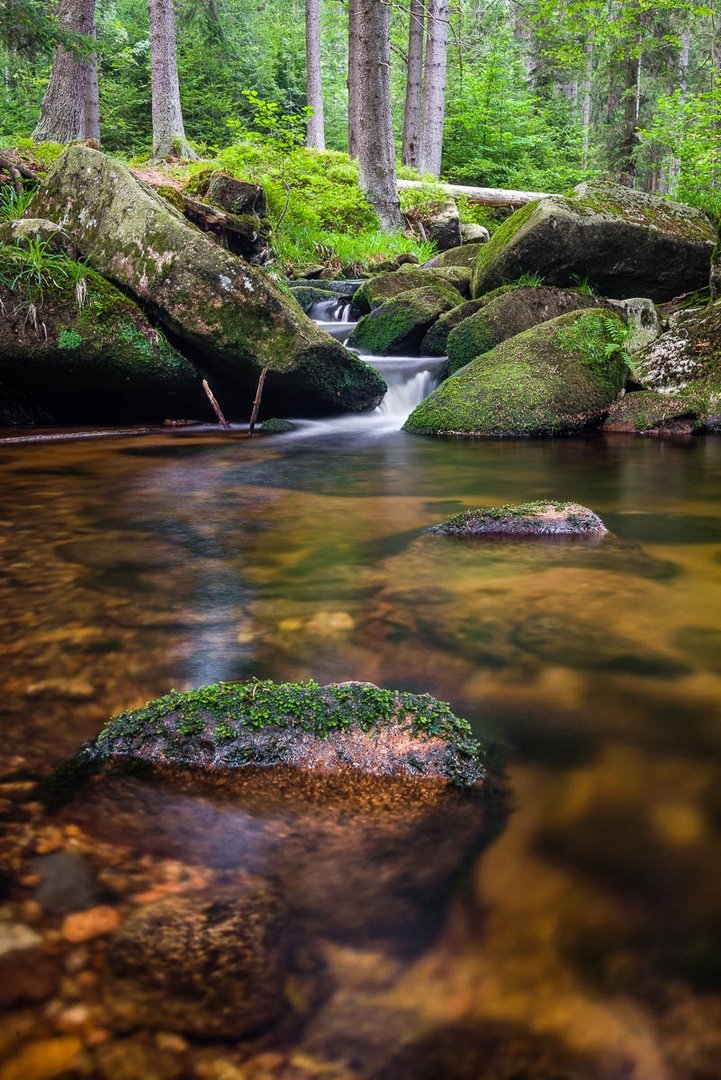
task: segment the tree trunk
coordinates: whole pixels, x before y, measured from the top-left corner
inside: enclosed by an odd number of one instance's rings
[[[95,51],[85,63],[85,81],[83,127],[84,140],[91,140],[100,146],[101,142],[99,96],[98,67],[97,53]],[[92,37],[96,37],[96,29],[93,25]]]
[[[396,184],[395,147],[391,108],[390,63],[390,11],[389,0],[351,0],[357,6],[356,39],[358,74],[358,148],[360,184],[378,214],[383,230],[393,231],[403,227]]]
[[[43,101],[39,120],[33,134],[34,141],[53,141],[64,144],[84,138],[84,107],[87,61],[75,50],[58,45],[55,51],[50,79]],[[95,22],[95,0],[60,0],[57,11],[59,25],[66,31],[87,36],[93,33]]]
[[[584,170],[588,168],[590,151],[591,118],[592,100],[592,86],[594,51],[594,44],[593,37],[589,35],[585,45],[586,65],[583,86],[582,119],[582,166]]]
[[[637,145],[637,136],[640,106],[641,66],[640,41],[635,45],[639,53],[629,50],[625,66],[626,76],[625,84],[623,134],[621,147],[620,182],[628,187],[635,188],[636,178],[635,150]]]
[[[307,122],[307,146],[320,150],[325,150],[324,121],[324,111],[321,66],[320,0],[305,0],[306,58],[307,86],[307,104],[313,111]]]
[[[358,158],[358,152],[360,121],[360,86],[359,53],[358,43],[359,39],[359,0],[349,0],[348,76],[347,88],[348,92],[348,150],[350,158]]]
[[[181,157],[194,160],[196,156],[187,143],[181,109],[177,63],[174,0],[148,0],[150,25],[153,152],[154,158]]]
[[[449,6],[448,0],[428,0],[427,38],[424,74],[420,163],[421,172],[440,177],[445,113],[445,100]]]
[[[682,103],[686,103],[688,88],[688,77],[691,39],[690,32],[687,28],[681,35],[681,48],[679,56],[678,85]],[[677,195],[681,169],[681,161],[679,157],[673,156],[668,165],[668,174],[662,189],[663,194]],[[673,93],[673,86],[669,93]]]
[[[423,57],[424,35],[424,19],[425,15],[424,0],[410,0],[407,74],[402,145],[402,164],[418,168],[420,160]]]

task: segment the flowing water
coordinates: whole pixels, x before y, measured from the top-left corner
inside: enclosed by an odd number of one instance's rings
[[[0,1047],[12,1080],[61,1074],[30,1070],[28,1054],[47,1062],[63,1043],[78,1076],[429,1078],[512,1080],[712,1080],[721,1074],[721,439],[711,436],[683,442],[601,435],[543,441],[436,441],[405,435],[399,424],[439,374],[423,360],[374,360],[392,385],[387,401],[373,416],[307,422],[288,435],[247,440],[211,432],[173,432],[92,442],[0,447],[3,684],[0,756],[4,916],[43,939],[29,975],[3,969],[2,1003],[10,976],[28,983],[0,1023]],[[37,904],[38,858],[75,856],[91,867],[102,889],[79,906],[108,905],[121,921],[144,905],[228,886],[229,866],[207,865],[192,845],[199,830],[242,827],[218,810],[199,810],[172,793],[152,805],[137,849],[112,832],[132,829],[133,799],[95,823],[45,810],[34,795],[35,778],[68,758],[111,714],[176,688],[251,677],[329,681],[357,679],[435,694],[509,750],[510,817],[467,881],[447,895],[442,929],[405,956],[357,936],[323,945],[329,984],[305,1001],[305,1023],[291,1031],[273,1027],[250,1052],[243,1040],[198,1034],[173,1016],[137,1018],[122,1022],[109,1006],[104,936],[70,942],[64,917]],[[545,498],[578,500],[601,514],[615,537],[599,545],[517,543],[463,544],[422,530],[461,508]],[[305,871],[308,894],[323,890],[322,870],[311,856]],[[113,1052],[130,1062],[130,1048],[147,1063],[113,1072]],[[82,892],[73,860],[58,865]],[[159,835],[172,838],[172,852],[156,851]]]

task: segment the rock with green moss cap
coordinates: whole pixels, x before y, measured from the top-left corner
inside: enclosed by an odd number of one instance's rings
[[[679,314],[672,327],[634,357],[635,376],[644,387],[672,395],[714,428],[721,410],[721,301],[707,306]]]
[[[417,353],[428,330],[439,317],[453,308],[455,302],[449,296],[446,287],[435,283],[399,294],[394,298],[360,319],[347,342],[349,348],[359,348],[375,355],[412,355]]]
[[[430,435],[459,435],[485,437],[541,436],[586,429],[598,425],[622,390],[628,374],[627,357],[622,346],[626,330],[622,319],[609,312],[591,309],[565,315],[519,334],[472,361],[444,382],[414,410],[404,426],[406,431]]]
[[[303,927],[303,937],[332,936],[344,941],[382,939],[390,948],[405,951],[427,941],[427,933],[440,925],[452,892],[449,885],[471,867],[502,821],[502,802],[491,748],[475,739],[468,724],[432,696],[382,689],[368,683],[278,683],[256,680],[171,694],[113,718],[102,732],[55,781],[74,797],[58,813],[58,822],[73,821],[103,842],[130,845],[134,850],[180,857],[226,873],[258,875],[275,883],[291,916]]]
[[[98,271],[131,295],[191,352],[201,356],[204,366],[247,405],[263,368],[267,368],[266,399],[329,410],[362,410],[374,408],[382,398],[386,387],[379,375],[308,319],[262,271],[231,254],[190,224],[158,194],[139,182],[123,165],[86,146],[75,145],[64,153],[35,196],[33,211],[59,222]]]
[[[289,420],[281,418],[270,418],[263,421],[259,428],[265,434],[284,434],[296,430],[298,425]]]
[[[448,338],[452,330],[498,296],[512,290],[518,286],[509,285],[502,287],[474,300],[466,301],[440,317],[431,327],[423,339],[420,352],[422,356],[447,356]]]
[[[602,520],[591,510],[579,504],[544,500],[537,500],[529,503],[486,508],[470,509],[449,518],[443,523],[430,527],[427,532],[465,538],[502,535],[524,537],[573,536],[596,538],[606,536],[608,531]]]
[[[58,254],[46,262],[46,283],[38,286],[31,256],[20,248],[0,246],[0,378],[5,396],[25,406],[31,401],[45,418],[63,422],[146,422],[182,417],[209,417],[209,412],[199,375],[192,363],[174,351],[162,333],[152,326],[139,307],[92,270]]]
[[[316,303],[338,301],[338,297],[334,292],[306,284],[290,286],[290,291],[293,297],[300,305],[306,314]]]
[[[428,274],[431,278],[449,285],[458,290],[465,299],[470,298],[472,271],[470,267],[458,265],[449,265],[440,267],[415,268],[406,266],[400,268],[400,273],[407,273],[412,270]]]
[[[688,403],[675,397],[652,390],[643,390],[625,394],[611,409],[602,427],[603,431],[655,436],[692,434],[698,425],[695,412]]]
[[[494,295],[486,294],[479,310],[471,315],[449,333],[447,340],[447,352],[451,372],[455,372],[478,356],[493,349],[503,341],[535,326],[573,311],[600,306],[602,302],[586,293],[544,286],[522,286]]]
[[[455,304],[462,302],[463,297],[457,288],[443,275],[431,270],[423,270],[413,266],[409,266],[401,270],[377,275],[365,282],[355,294],[354,302],[363,313],[368,312],[393,299],[401,293],[429,285],[436,285],[440,283],[447,288],[449,298],[454,300]]]
[[[421,265],[423,269],[453,267],[462,267],[472,270],[475,264],[476,259],[484,243],[467,243],[441,252]]]
[[[620,298],[642,296],[661,301],[707,284],[715,233],[705,214],[696,209],[617,185],[597,183],[579,185],[570,196],[545,198],[528,204],[505,221],[478,255],[473,274],[472,292],[475,297],[527,273],[541,274],[546,284],[567,287],[587,278],[602,295]]]

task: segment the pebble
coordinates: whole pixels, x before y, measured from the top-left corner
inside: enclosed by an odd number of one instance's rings
[[[91,909],[77,912],[67,915],[63,922],[62,929],[62,935],[65,940],[74,943],[80,943],[109,934],[116,930],[120,924],[120,915],[116,908],[102,905]]]
[[[82,1047],[81,1040],[74,1036],[64,1036],[56,1038],[46,1039],[26,1044],[12,1057],[0,1067],[0,1080],[51,1080],[67,1072],[72,1066]]]
[[[103,897],[103,891],[99,885],[92,868],[83,856],[62,851],[55,852],[35,858],[30,866],[33,873],[39,876],[40,881],[35,893],[35,898],[48,913],[55,915],[64,915],[77,911],[86,911],[94,907]]]
[[[155,1035],[155,1043],[158,1049],[175,1053],[182,1054],[186,1053],[189,1049],[189,1043],[182,1035],[172,1032],[158,1031]]]
[[[67,1033],[79,1033],[89,1025],[91,1018],[91,1014],[89,1009],[86,1005],[78,1003],[63,1010],[56,1018],[55,1023],[58,1030]]]
[[[95,692],[93,685],[85,679],[73,679],[53,678],[28,684],[23,691],[26,697],[58,697],[73,700],[87,700],[93,697]]]
[[[16,923],[0,922],[0,957],[15,952],[35,948],[41,944],[42,938],[36,931],[22,923]]]

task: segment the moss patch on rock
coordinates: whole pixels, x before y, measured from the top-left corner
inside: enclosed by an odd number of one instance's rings
[[[444,382],[414,410],[404,426],[407,431],[428,435],[507,436],[539,436],[579,430],[597,425],[621,392],[627,378],[627,357],[623,348],[625,325],[614,313],[590,309],[573,312],[519,334],[472,361]]]
[[[611,409],[603,425],[603,431],[653,435],[691,433],[696,425],[696,414],[686,401],[652,390],[645,390],[625,394]]]
[[[514,289],[515,285],[507,285],[502,287],[474,300],[466,301],[440,317],[431,327],[423,339],[420,352],[422,356],[447,356],[448,340],[450,332],[496,297]]]
[[[484,243],[467,243],[440,253],[424,264],[422,268],[426,269],[433,268],[454,267],[459,266],[472,270],[475,264],[476,259]]]
[[[473,272],[472,291],[474,297],[530,272],[542,276],[546,284],[569,287],[579,278],[590,280],[602,295],[620,298],[640,296],[659,301],[702,286],[707,281],[715,233],[707,218],[696,209],[619,186],[606,184],[580,185],[568,198],[552,197],[530,203],[509,217],[478,254]]]
[[[451,373],[458,370],[477,356],[489,351],[505,340],[534,326],[551,320],[569,312],[599,306],[600,302],[584,293],[543,286],[537,287],[524,286],[492,295],[486,294],[479,310],[473,314],[450,332],[447,341],[447,349]]]
[[[348,340],[348,346],[364,349],[375,355],[405,355],[417,353],[429,327],[445,312],[449,311],[455,303],[444,286],[435,283],[399,294],[392,300],[375,309],[369,314],[361,318]]]
[[[427,530],[432,533],[461,537],[472,537],[489,535],[544,536],[570,535],[599,537],[607,534],[608,530],[600,518],[594,512],[580,504],[547,500],[536,500],[528,503],[466,510]]]
[[[400,270],[377,275],[365,282],[355,294],[354,303],[363,311],[370,311],[393,299],[402,293],[429,285],[438,285],[440,276],[435,272],[408,266]],[[459,290],[445,279],[444,275],[440,275],[448,291],[448,295],[457,305],[463,298]]]
[[[321,686],[314,682],[288,683],[254,680],[246,683],[220,684],[181,693],[174,691],[142,708],[117,715],[81,754],[83,764],[125,760],[184,768],[231,770],[245,766],[287,764],[335,771],[354,764],[370,774],[404,774],[438,778],[462,786],[472,786],[486,779],[486,757],[467,722],[455,716],[447,705],[429,696],[382,689],[364,682]]]

